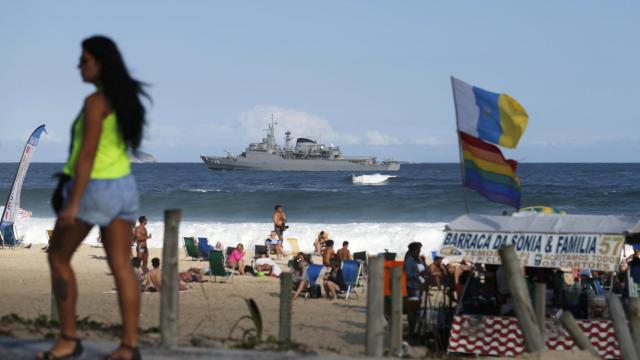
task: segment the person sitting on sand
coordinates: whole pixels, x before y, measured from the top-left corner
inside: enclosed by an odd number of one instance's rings
[[[315,254],[316,255],[320,256],[325,243],[329,238],[329,233],[326,231],[320,231],[320,232],[314,242]]]
[[[133,257],[131,261],[132,261],[132,265],[139,285],[140,291],[144,291],[145,287],[145,284],[146,276],[144,272],[141,268],[141,259],[138,257]]]
[[[245,264],[244,259],[245,253],[243,244],[239,243],[229,256],[227,262],[228,267],[234,270],[238,270],[240,276],[245,274],[244,268]]]
[[[325,246],[322,257],[323,259],[323,264],[326,268],[331,266],[331,262],[330,262],[333,257],[337,257],[337,256],[333,248],[334,243],[333,240],[328,240],[324,241]]]
[[[331,269],[328,275],[328,277],[324,282],[325,293],[328,299],[332,300],[337,298],[337,294],[347,291],[347,286],[345,282],[343,277],[343,273],[341,267],[341,260],[337,258],[332,258],[330,261]]]
[[[340,259],[341,260],[353,260],[352,256],[349,249],[348,250],[349,243],[348,241],[344,241],[342,245],[342,248],[337,250],[337,255]]]
[[[160,259],[156,257],[151,260],[152,265],[152,269],[149,270],[146,275],[146,283],[144,291],[153,292],[158,292],[161,290],[162,282],[162,274],[160,268]],[[189,288],[181,282],[179,285],[179,291],[187,290]],[[179,276],[179,280],[182,281],[181,277],[182,273]],[[203,277],[200,275],[200,279]]]
[[[160,291],[162,279],[160,267],[160,259],[156,257],[151,260],[152,268],[147,273],[146,283],[144,291],[156,292],[154,291]]]
[[[270,276],[279,277],[282,271],[278,264],[266,254],[261,254],[261,257],[255,260],[255,268],[258,272],[262,272],[266,273]]]
[[[284,255],[282,242],[279,238],[276,231],[272,230],[270,234],[270,237],[266,240],[266,244],[268,247],[276,252],[277,259],[279,259]]]
[[[293,289],[295,292],[293,296],[294,301],[298,297],[306,287],[308,283],[307,266],[308,266],[303,253],[298,253],[292,261],[292,281]]]

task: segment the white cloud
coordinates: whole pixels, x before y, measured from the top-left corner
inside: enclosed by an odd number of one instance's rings
[[[413,145],[417,145],[438,146],[442,146],[451,145],[455,144],[455,135],[450,138],[442,139],[428,136],[424,136],[416,139],[411,140],[409,143]]]
[[[368,145],[380,145],[384,146],[389,145],[397,145],[401,143],[397,138],[387,135],[375,130],[368,130],[367,135]]]
[[[285,108],[274,106],[254,106],[253,108],[241,114],[238,119],[241,130],[246,139],[250,141],[256,141],[262,138],[272,115],[276,123],[276,138],[281,143],[285,131],[290,130],[294,138],[301,137],[310,137],[325,142],[335,142],[339,144],[356,144],[360,142],[360,138],[354,135],[346,133],[342,133],[335,130],[326,119],[298,110]]]

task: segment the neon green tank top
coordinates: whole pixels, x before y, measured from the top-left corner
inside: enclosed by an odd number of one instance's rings
[[[103,119],[102,128],[92,170],[90,174],[90,179],[116,179],[127,175],[131,172],[129,159],[125,142],[118,128],[116,113],[112,112]],[[71,177],[75,177],[76,165],[82,143],[83,135],[84,111],[82,111],[75,120],[72,131],[72,142],[71,149],[68,161],[64,167],[63,172]]]

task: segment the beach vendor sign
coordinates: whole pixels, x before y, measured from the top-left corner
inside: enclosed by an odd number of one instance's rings
[[[463,215],[447,225],[441,254],[445,256],[454,256],[461,257],[475,263],[500,264],[498,249],[513,244],[522,266],[550,268],[585,268],[604,271],[616,271],[619,264],[626,237],[640,219],[629,217],[578,215],[535,215],[520,217],[469,215]]]

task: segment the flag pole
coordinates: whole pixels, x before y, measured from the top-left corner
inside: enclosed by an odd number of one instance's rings
[[[462,189],[464,200],[465,210],[467,214],[469,213],[468,196],[467,192],[464,185],[465,183],[465,177],[464,162],[461,141],[461,137],[459,131],[459,122],[457,102],[454,86],[453,80],[454,80],[453,76],[450,76],[452,92],[453,97],[454,101],[454,105],[456,121],[456,136],[458,141],[458,145],[460,164],[460,169],[462,185]]]

